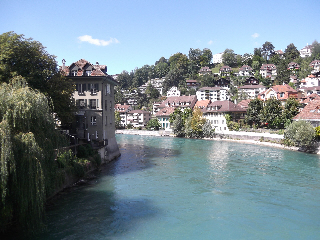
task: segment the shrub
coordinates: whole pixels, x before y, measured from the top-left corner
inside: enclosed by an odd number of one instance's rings
[[[290,124],[287,128],[284,133],[284,136],[286,140],[290,140],[297,147],[309,149],[314,147],[314,143],[315,137],[316,136],[315,131],[313,127],[310,123],[305,121],[299,120],[300,121],[295,121]]]

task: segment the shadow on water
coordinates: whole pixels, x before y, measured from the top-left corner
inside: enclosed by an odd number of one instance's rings
[[[47,230],[35,237],[29,238],[30,239],[81,239],[84,235],[86,239],[112,239],[118,235],[124,235],[137,227],[139,222],[155,216],[159,211],[148,199],[140,198],[121,198],[112,190],[97,190],[92,182],[92,186],[83,186],[76,189],[61,197],[53,204],[47,207],[47,217],[48,221]],[[27,238],[21,237],[15,239],[25,239]]]
[[[47,230],[36,237],[28,238],[31,239],[81,239],[82,236],[86,236],[86,239],[112,239],[118,235],[122,236],[137,228],[140,222],[160,214],[160,210],[156,208],[150,200],[139,196],[135,197],[127,197],[119,196],[115,188],[114,177],[120,174],[139,171],[157,166],[159,160],[173,157],[179,155],[181,151],[166,148],[143,145],[138,142],[136,143],[126,143],[119,145],[121,156],[116,160],[101,167],[96,179],[87,182],[83,185],[74,187],[59,194],[56,198],[47,208]],[[27,239],[24,237],[18,236],[14,239]]]

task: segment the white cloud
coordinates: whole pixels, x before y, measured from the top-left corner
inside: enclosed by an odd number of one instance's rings
[[[210,45],[211,45],[215,42],[211,40],[207,43]]]
[[[254,35],[250,35],[254,38],[258,38],[259,36],[259,34],[257,33],[252,34]]]
[[[109,38],[111,39],[107,41],[98,39],[93,39],[92,36],[87,35],[83,35],[85,36],[81,36],[77,38],[82,42],[87,42],[91,44],[93,44],[99,46],[105,46],[109,45],[113,43],[119,43],[119,41],[115,38]]]

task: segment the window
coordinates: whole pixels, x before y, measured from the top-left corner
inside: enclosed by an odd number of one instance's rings
[[[108,110],[107,105],[107,100],[105,100],[105,110]]]
[[[77,70],[72,70],[71,72],[71,76],[77,76]]]
[[[86,91],[86,84],[76,84],[76,91],[78,91],[78,94],[84,94],[84,91]]]
[[[96,95],[99,90],[99,84],[97,83],[93,84],[88,84],[88,90],[91,91],[91,95]]]
[[[106,95],[109,94],[111,94],[110,84],[107,84],[106,87]]]
[[[96,116],[91,116],[91,125],[96,125],[97,124],[96,121]]]
[[[110,111],[112,111],[112,101],[110,101]]]
[[[87,105],[87,99],[77,99],[76,102],[76,106],[80,108],[80,109],[84,109]]]
[[[85,72],[85,76],[90,76],[91,74],[91,70],[86,70]]]
[[[97,109],[98,107],[97,106],[97,102],[99,102],[95,99],[91,99],[89,100],[90,102],[90,109]]]

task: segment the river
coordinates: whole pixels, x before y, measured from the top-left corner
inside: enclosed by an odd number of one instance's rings
[[[48,207],[47,218],[47,231],[39,236],[38,239],[137,239],[141,240],[174,239],[304,239],[320,239],[320,163],[319,156],[264,146],[225,141],[185,139],[181,138],[142,136],[119,134],[117,140],[122,154],[119,159],[103,167],[99,177],[85,185],[78,187],[58,198],[52,206]]]

